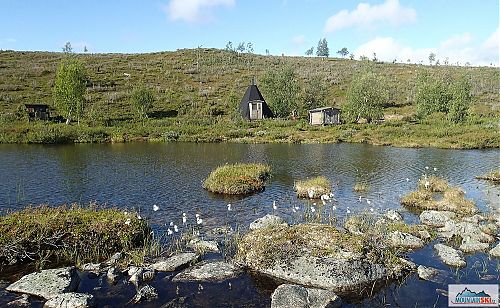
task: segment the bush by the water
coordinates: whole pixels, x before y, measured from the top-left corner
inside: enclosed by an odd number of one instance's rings
[[[310,179],[304,180],[300,180],[295,183],[294,187],[298,197],[314,199],[320,198],[324,194],[329,194],[331,191],[331,183],[327,178],[323,176],[318,176],[320,177],[315,177]]]
[[[138,219],[136,214],[116,209],[100,209],[95,206],[83,207],[77,205],[67,206],[63,205],[58,207],[41,206],[37,207],[32,207],[0,217],[0,265],[14,264],[19,262],[36,261],[41,263],[53,260],[70,262],[74,263],[95,262],[106,258],[117,251],[126,251],[143,245],[146,238],[149,234],[149,228],[144,220]]]
[[[221,166],[212,171],[203,184],[203,188],[216,193],[237,195],[240,194],[247,194],[264,189],[266,179],[270,176],[271,168],[267,165],[256,163],[249,163],[247,164],[241,163]]]

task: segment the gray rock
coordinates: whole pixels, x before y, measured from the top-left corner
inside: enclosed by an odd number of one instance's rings
[[[188,247],[199,252],[199,251],[204,252],[213,252],[217,253],[220,252],[219,249],[218,245],[216,241],[210,241],[202,240],[196,237],[196,238],[191,239],[187,245],[187,247]]]
[[[424,265],[419,265],[417,269],[418,274],[421,279],[437,283],[442,283],[445,281],[447,277],[447,273],[445,271],[439,270],[435,268],[423,266]]]
[[[465,222],[471,222],[469,223],[479,224],[479,222],[486,220],[486,216],[485,218],[484,216],[477,214],[474,215],[469,217],[462,218],[461,220]]]
[[[142,274],[142,281],[150,281],[154,279],[156,273],[154,269],[145,268]]]
[[[499,258],[500,258],[500,243],[498,244],[494,247],[494,248],[489,251],[489,254],[494,257]]]
[[[426,230],[419,230],[418,233],[419,237],[424,240],[428,240],[431,239],[431,234]]]
[[[43,270],[40,272],[32,273],[24,276],[19,280],[13,283],[6,288],[7,291],[23,293],[33,295],[47,299],[49,299],[59,294],[69,292],[76,290],[80,280],[74,267],[68,267],[64,268]]]
[[[275,290],[271,296],[271,308],[306,308],[337,307],[341,307],[341,299],[332,291],[318,289],[306,288],[300,285],[282,284]]]
[[[135,266],[130,266],[127,270],[127,272],[126,270],[128,276],[131,276],[135,274],[140,268]]]
[[[424,242],[419,238],[407,233],[404,233],[399,231],[395,231],[390,234],[389,238],[389,242],[392,247],[397,247],[405,249],[416,249],[421,248],[424,246]]]
[[[170,257],[166,259],[162,259],[151,265],[150,268],[159,271],[163,272],[167,272],[179,270],[188,266],[198,261],[200,257],[195,253],[181,253]]]
[[[403,219],[402,215],[397,211],[393,210],[389,210],[385,213],[385,217],[389,219],[389,220],[396,221],[402,221]]]
[[[106,275],[106,277],[109,283],[113,284],[117,282],[118,278],[121,276],[121,272],[115,267],[110,267],[107,272]]]
[[[82,266],[82,270],[85,271],[99,273],[101,270],[103,268],[101,263],[87,263]]]
[[[135,286],[139,286],[142,283],[143,279],[143,275],[144,269],[142,268],[137,268],[137,270],[130,276],[129,281],[131,283],[135,285]]]
[[[238,268],[233,265],[223,261],[215,261],[211,262],[203,262],[199,264],[185,270],[176,275],[171,281],[220,281],[224,280],[238,276],[240,272]]]
[[[484,242],[491,243],[495,241],[494,237],[488,234],[484,233],[478,225],[468,222],[460,222],[456,223],[452,221],[447,221],[444,226],[438,230],[441,236],[445,238],[450,238],[454,236],[461,236],[459,237],[475,240],[480,242]]]
[[[8,303],[7,302],[7,306],[12,307],[31,307],[31,304],[28,299],[30,297],[26,294],[23,294],[21,297]]]
[[[443,244],[436,244],[435,243],[434,248],[437,252],[438,257],[446,264],[450,266],[457,267],[464,267],[466,266],[466,262],[461,253],[453,248],[445,245]]]
[[[488,223],[490,224],[487,224],[480,226],[480,230],[485,233],[489,235],[495,236],[496,235],[500,232],[498,232],[498,227],[497,225],[493,223]]]
[[[437,227],[443,227],[447,221],[449,221],[457,216],[456,215],[456,214],[452,212],[448,211],[444,211],[426,210],[421,213],[419,217],[421,222],[422,223],[430,226]]]
[[[158,298],[158,294],[157,290],[153,287],[149,285],[144,285],[146,286],[141,287],[136,294],[133,300],[134,303],[139,303],[139,302],[152,300]]]
[[[119,252],[113,254],[105,263],[109,265],[115,265],[123,258],[123,254]]]
[[[488,250],[489,246],[489,244],[480,242],[474,239],[470,239],[466,238],[462,240],[462,243],[459,248],[462,252],[469,253]]]
[[[257,219],[250,224],[250,230],[254,230],[262,228],[266,228],[272,226],[283,225],[288,226],[288,224],[285,220],[280,217],[273,215],[268,214],[263,217],[258,219]]]
[[[95,303],[93,295],[80,293],[71,292],[57,295],[48,300],[44,305],[44,308],[81,308],[94,307]]]

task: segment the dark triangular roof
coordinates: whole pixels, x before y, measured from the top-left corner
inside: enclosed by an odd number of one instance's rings
[[[252,83],[247,89],[241,101],[240,106],[240,112],[243,117],[249,119],[250,115],[249,107],[248,103],[254,101],[262,101],[263,115],[266,118],[272,118],[273,114],[255,83]]]

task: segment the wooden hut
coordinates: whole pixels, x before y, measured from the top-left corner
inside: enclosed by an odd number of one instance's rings
[[[273,114],[255,83],[254,79],[247,89],[241,101],[240,106],[240,112],[243,118],[250,120],[260,120],[266,118],[272,118]]]
[[[50,120],[50,113],[49,106],[45,104],[25,104],[26,110],[28,114],[29,121],[36,120]]]
[[[341,113],[340,109],[331,107],[324,107],[320,108],[309,110],[309,123],[312,125],[321,125],[340,124],[340,113]]]

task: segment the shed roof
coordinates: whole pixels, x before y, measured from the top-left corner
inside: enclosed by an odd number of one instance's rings
[[[319,112],[331,109],[336,110],[340,110],[339,108],[331,107],[319,107],[321,108],[317,108],[309,110],[309,112]]]

